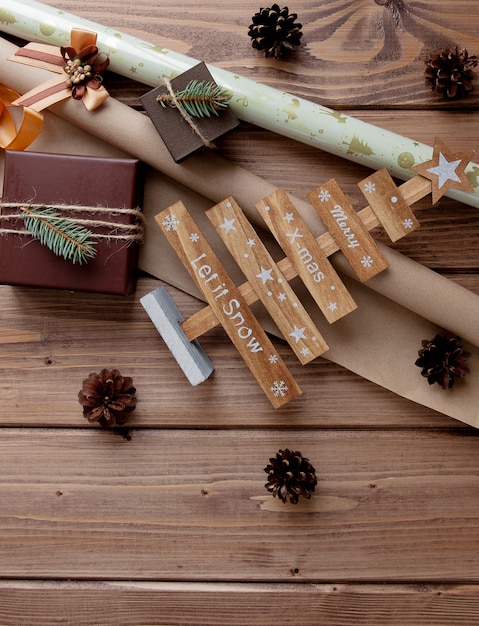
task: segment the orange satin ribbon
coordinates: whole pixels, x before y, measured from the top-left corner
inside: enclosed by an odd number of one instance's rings
[[[20,94],[4,85],[0,85],[0,148],[11,150],[23,150],[27,148],[41,132],[43,125],[43,114],[27,107],[23,107],[22,112],[22,118],[17,128],[14,120],[7,107],[12,105],[19,98]]]
[[[18,50],[9,60],[48,70],[59,75],[40,85],[17,99],[14,104],[30,107],[36,111],[40,111],[54,104],[72,96],[72,89],[67,86],[66,81],[67,76],[64,70],[66,63],[61,53],[62,49],[46,44],[30,43]],[[107,91],[102,85],[98,86],[94,80],[90,85],[86,83],[83,95],[81,99],[86,108],[91,111],[99,107],[109,95]],[[79,29],[71,29],[70,47],[77,54],[89,46],[96,46],[97,34],[93,32]]]

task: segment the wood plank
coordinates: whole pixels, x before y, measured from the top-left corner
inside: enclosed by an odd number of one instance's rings
[[[2,621],[10,626],[22,626],[33,623],[37,626],[49,626],[56,622],[73,623],[77,626],[118,626],[131,626],[161,623],[173,626],[222,626],[226,624],[234,626],[262,626],[269,624],[281,624],[285,626],[317,626],[322,623],[331,626],[385,626],[476,626],[479,609],[479,589],[477,585],[445,584],[396,585],[326,584],[202,583],[113,582],[11,581],[0,581],[0,600]]]
[[[357,308],[356,304],[316,239],[310,231],[299,213],[283,189],[279,189],[255,205],[257,209],[316,303],[329,323],[333,323]],[[291,223],[295,230],[291,233],[286,231],[293,229],[284,226]],[[294,242],[296,238],[300,238],[298,242]]]
[[[461,45],[474,54],[479,47],[474,10],[473,0],[461,0],[452,4],[447,0],[417,4],[398,0],[367,2],[331,2],[308,6],[300,2],[293,8],[303,26],[303,42],[291,57],[281,60],[265,59],[260,52],[253,49],[247,33],[251,18],[259,7],[254,4],[235,3],[219,10],[215,4],[203,4],[200,0],[182,0],[181,4],[167,3],[157,7],[148,0],[139,0],[132,15],[130,0],[101,0],[97,3],[47,0],[49,4],[102,23],[116,30],[122,30],[141,37],[158,46],[169,48],[197,59],[202,59],[223,68],[331,107],[349,107],[410,106],[437,109],[448,107],[464,107],[477,108],[477,96],[458,102],[448,102],[435,95],[425,84],[423,56],[441,45]]]
[[[225,244],[275,323],[285,340],[303,365],[307,364],[328,350],[329,347],[293,289],[237,203],[230,197],[207,211],[207,215]]]
[[[180,201],[154,217],[155,219],[193,280],[204,296],[216,318],[220,323],[274,408],[278,408],[300,395],[301,390],[240,292],[191,216],[183,203]],[[206,325],[205,332],[210,329]]]
[[[418,228],[419,224],[415,216],[408,203],[386,169],[381,169],[358,183],[363,194],[384,228],[390,239],[394,242],[409,234]],[[420,179],[416,178],[414,182],[420,182]]]
[[[479,582],[478,481],[479,446],[470,432],[374,431],[232,430],[135,430],[129,441],[114,433],[84,430],[4,428],[0,441],[0,549],[3,577],[188,581],[311,582],[335,581],[366,582]],[[264,486],[267,459],[287,444],[310,458],[318,475],[318,489],[311,499],[296,505],[285,504],[269,495]]]
[[[39,335],[39,341],[0,345],[0,388],[2,395],[1,426],[60,426],[74,429],[87,425],[77,399],[82,380],[92,371],[98,372],[104,367],[116,367],[124,374],[132,377],[138,390],[139,403],[130,420],[134,427],[182,428],[187,427],[228,428],[250,426],[257,428],[290,427],[301,423],[302,428],[332,427],[425,428],[463,428],[460,423],[402,398],[320,357],[305,368],[300,365],[287,345],[275,340],[274,345],[303,390],[303,396],[278,411],[270,408],[260,389],[251,384],[251,375],[233,349],[224,331],[219,326],[200,339],[202,347],[214,363],[221,363],[210,380],[193,388],[185,378],[139,302],[139,298],[160,285],[159,281],[149,278],[140,278],[136,295],[118,299],[113,296],[0,286],[0,305],[2,324],[20,334],[33,331]],[[204,303],[166,285],[183,314],[188,317],[203,309]],[[479,294],[479,277],[454,274],[453,278]]]
[[[358,277],[360,281],[364,282],[388,268],[388,263],[377,246],[373,238],[354,209],[350,201],[335,180],[332,179],[309,193],[308,198]]]

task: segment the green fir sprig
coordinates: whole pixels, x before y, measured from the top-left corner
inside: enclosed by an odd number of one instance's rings
[[[168,106],[175,106],[175,99],[191,117],[210,117],[211,114],[218,115],[220,110],[228,107],[228,102],[231,98],[231,94],[229,90],[224,87],[218,85],[213,81],[207,82],[194,79],[188,83],[184,89],[175,92],[174,99],[171,94],[161,94],[157,96],[158,102],[165,108]]]
[[[55,254],[74,263],[83,264],[95,256],[96,252],[95,243],[92,239],[92,232],[88,229],[61,215],[51,207],[30,205],[20,207],[27,214],[24,220],[25,226],[30,233],[39,240],[41,244],[46,246]]]

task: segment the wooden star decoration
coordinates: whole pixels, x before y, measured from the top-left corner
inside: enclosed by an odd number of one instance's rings
[[[427,162],[413,166],[411,169],[431,181],[432,193],[432,203],[434,204],[451,188],[461,189],[467,191],[472,192],[473,188],[465,173],[465,169],[475,154],[475,151],[470,151],[458,153],[451,153],[446,144],[436,137],[433,153],[433,158]]]

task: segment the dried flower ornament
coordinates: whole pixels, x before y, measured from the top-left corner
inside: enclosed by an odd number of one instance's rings
[[[437,383],[444,389],[450,388],[454,385],[455,379],[464,377],[470,370],[465,364],[471,353],[464,350],[458,337],[448,338],[438,332],[432,340],[422,340],[422,348],[418,352],[419,358],[416,360],[415,365],[422,368],[421,374],[428,379],[430,385]]]
[[[303,457],[301,452],[288,449],[280,450],[275,456],[269,459],[270,463],[263,469],[268,475],[268,480],[265,486],[272,495],[279,498],[285,503],[288,499],[293,504],[298,503],[299,497],[302,496],[309,499],[314,491],[317,484],[315,469],[307,458]]]
[[[425,60],[426,68],[424,73],[427,85],[431,86],[432,90],[437,94],[449,99],[467,96],[471,92],[473,87],[472,83],[476,75],[474,68],[478,65],[479,61],[477,56],[469,56],[466,49],[459,49],[456,45],[455,49],[444,49],[433,53]]]
[[[77,53],[73,47],[61,47],[60,51],[66,63],[63,69],[67,76],[66,81],[67,87],[71,88],[72,92],[72,97],[77,100],[81,100],[85,94],[86,86],[93,89],[99,89],[102,85],[103,80],[101,74],[109,67],[109,57],[105,54],[100,54],[96,45],[88,45]]]
[[[99,374],[92,373],[83,381],[82,388],[78,394],[78,399],[83,408],[83,415],[92,423],[98,423],[104,427],[122,426],[126,421],[129,413],[136,409],[136,390],[130,377],[123,377],[117,368],[110,370],[105,368]]]
[[[297,22],[297,14],[293,13],[289,13],[288,7],[280,8],[278,4],[274,4],[270,7],[262,8],[252,17],[252,22],[249,27],[248,35],[252,40],[252,44],[253,48],[263,51],[264,57],[272,57],[276,59],[283,57],[288,52],[293,51],[296,47],[300,45],[302,36],[302,24]]]

